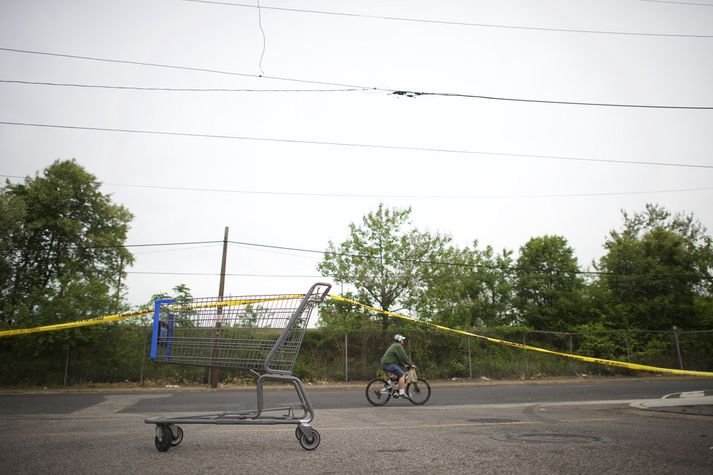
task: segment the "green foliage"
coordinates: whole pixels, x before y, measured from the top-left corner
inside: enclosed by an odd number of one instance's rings
[[[665,367],[679,367],[674,335],[680,340],[681,357],[687,369],[713,370],[713,341],[708,330],[713,327],[713,241],[693,216],[674,214],[650,204],[642,214],[624,215],[623,230],[612,231],[605,245],[607,254],[598,261],[599,277],[588,282],[582,279],[574,253],[562,236],[544,236],[531,239],[521,247],[516,264],[510,251],[495,252],[491,246],[479,250],[477,241],[462,250],[452,246],[449,237],[414,230],[409,221],[411,210],[389,210],[382,206],[365,216],[360,226],[351,224],[349,238],[338,246],[332,243],[318,269],[352,290],[344,296],[370,305],[496,338],[563,352]],[[123,307],[118,283],[132,256],[122,247],[131,214],[100,193],[95,179],[72,161],[55,163],[39,176],[20,185],[6,185],[0,193],[0,328],[66,322],[112,313]],[[432,327],[386,317],[354,305],[329,299],[319,307],[318,330],[307,330],[294,372],[306,381],[369,379],[381,373],[377,363],[396,332],[407,336],[407,349],[423,376],[432,379],[478,377],[501,378],[596,374],[634,374],[621,368],[594,365],[490,343],[481,339],[433,331]],[[0,384],[62,385],[66,366],[69,383],[136,381],[142,380],[180,384],[206,382],[204,368],[151,362],[147,357],[151,333],[150,318],[114,324],[0,339]],[[245,342],[245,358],[270,330],[260,327],[266,309],[256,305],[246,308],[243,322],[221,328],[221,338]],[[175,298],[178,308],[194,301],[188,286],[179,283],[170,293],[155,294],[151,299]],[[192,333],[196,309],[177,309],[173,328]],[[229,382],[251,380],[250,375],[235,368],[222,368],[220,377]]]
[[[452,250],[448,256],[450,265],[446,267],[437,278],[431,280],[427,291],[425,292],[420,314],[426,316],[439,323],[457,328],[469,328],[477,326],[494,326],[513,323],[512,302],[513,291],[510,270],[512,263],[511,251],[505,251],[496,255],[492,247],[488,246],[483,250],[479,250],[477,240],[473,245],[473,249]]]
[[[0,286],[0,293],[3,297],[0,309],[0,321],[9,326],[57,323],[114,312],[120,304],[116,300],[118,282],[123,272],[123,266],[132,262],[133,258],[129,251],[122,247],[132,215],[124,207],[111,203],[110,197],[101,193],[97,180],[74,161],[56,161],[39,176],[28,178],[21,184],[6,184],[1,193],[3,206],[16,207],[16,213],[2,219],[2,227],[10,232],[2,240],[3,249],[1,269],[5,269]]]
[[[109,195],[102,194],[97,179],[73,161],[55,161],[43,173],[18,184],[7,183],[0,191],[0,228],[3,232],[0,241],[0,327],[29,327],[75,321],[114,313],[125,308],[121,301],[122,289],[119,283],[125,275],[124,266],[133,263],[133,256],[123,245],[132,215],[126,208],[112,203]],[[103,329],[79,328],[60,332],[43,333],[31,339],[21,339],[12,343],[16,356],[30,358],[43,352],[61,352],[102,339]]]
[[[25,335],[0,341],[0,385],[63,385],[65,364],[69,355],[68,384],[131,382],[137,383],[143,379],[151,384],[206,384],[205,368],[152,362],[148,357],[151,327],[127,323],[90,328],[93,336],[88,343],[77,347],[43,347],[37,334]],[[406,322],[395,324],[393,330],[407,336],[406,350],[418,367],[419,374],[431,380],[440,379],[491,378],[530,378],[579,375],[584,373],[594,375],[648,375],[620,368],[585,363],[554,356],[499,345],[476,338],[439,332]],[[470,329],[475,334],[564,352],[671,368],[679,367],[672,332],[610,331],[597,324],[581,326],[577,333],[551,333],[535,332],[523,327],[501,327],[489,329]],[[293,373],[307,382],[330,381],[344,381],[348,375],[350,381],[364,381],[380,375],[379,360],[392,340],[377,324],[375,329],[348,333],[325,329],[307,330]],[[686,369],[713,371],[713,338],[709,332],[680,332],[681,351]],[[254,379],[248,372],[222,367],[220,375],[223,382],[254,383]],[[239,338],[251,339],[249,335],[241,334]],[[245,329],[256,333],[261,330]]]
[[[317,326],[326,330],[336,330],[349,333],[376,328],[375,326],[380,320],[380,316],[359,306],[337,300],[327,299],[319,307],[319,318],[317,322]],[[342,296],[356,301],[357,297],[350,292],[346,292]]]
[[[602,284],[607,288],[610,304],[617,307],[619,319],[616,323],[619,327],[658,330],[670,329],[674,325],[684,329],[697,328],[702,321],[710,321],[710,308],[713,262],[713,239],[705,233],[705,228],[691,216],[680,214],[673,215],[664,209],[654,205],[647,205],[644,212],[630,216],[624,212],[624,230],[611,232],[609,240],[605,244],[608,253],[600,259],[599,267],[605,273],[602,277]]]
[[[422,232],[410,227],[410,209],[388,209],[381,204],[377,210],[364,216],[361,225],[350,224],[350,237],[338,246],[330,241],[325,257],[317,268],[323,275],[332,277],[337,284],[345,283],[354,287],[357,300],[391,311],[415,307],[425,289],[427,279],[433,279],[439,268],[429,264],[441,260],[450,241],[449,237]],[[389,323],[389,317],[382,315],[382,327],[386,329]]]
[[[579,267],[573,250],[561,236],[545,236],[530,239],[520,250],[515,273],[515,307],[522,322],[533,328],[554,331],[562,331],[585,320],[583,308],[583,298],[584,282],[579,273]]]

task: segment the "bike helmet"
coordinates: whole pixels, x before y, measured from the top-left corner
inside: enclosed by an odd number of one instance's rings
[[[394,336],[394,340],[398,342],[405,341],[406,339],[403,335],[399,334],[397,334]]]

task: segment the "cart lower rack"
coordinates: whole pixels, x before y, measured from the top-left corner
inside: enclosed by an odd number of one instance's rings
[[[296,424],[295,434],[302,448],[313,451],[320,444],[320,434],[310,425],[315,415],[303,384],[292,372],[313,308],[324,300],[331,288],[330,284],[316,283],[304,294],[287,294],[197,299],[179,304],[172,300],[157,300],[155,305],[151,351],[151,359],[161,362],[209,367],[225,367],[245,369],[256,375],[257,409],[249,411],[216,413],[177,417],[152,417],[144,422],[156,425],[155,446],[162,453],[183,441],[183,430],[178,424]],[[299,400],[298,415],[294,406],[263,408],[263,385],[267,380],[293,384]]]

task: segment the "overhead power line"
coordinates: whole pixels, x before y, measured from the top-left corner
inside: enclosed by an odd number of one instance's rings
[[[586,271],[582,270],[564,271],[560,270],[546,271],[539,270],[514,266],[503,266],[495,264],[479,264],[406,258],[397,257],[393,257],[388,260],[399,262],[408,262],[423,265],[431,265],[470,268],[485,268],[507,272],[524,271],[533,274],[543,275],[560,274],[567,274],[597,276],[622,277],[635,278],[663,278],[693,276],[689,273],[628,274],[598,271]],[[381,259],[380,256],[358,254],[329,251],[256,243],[229,240],[228,244],[267,249],[300,252],[316,254],[327,256],[327,255],[371,259]],[[705,280],[711,280],[711,278],[706,276],[698,276]],[[315,277],[313,276],[298,276],[301,277]]]
[[[402,199],[526,199],[549,198],[595,197],[652,194],[706,191],[712,191],[713,187],[686,188],[678,189],[618,192],[580,193],[544,194],[500,195],[402,195],[331,193],[318,193],[270,191],[222,189],[170,186],[152,185],[126,184],[103,182],[104,185],[180,191],[209,192],[243,194],[279,196],[296,196],[342,198],[366,198],[370,199],[377,198]],[[12,178],[18,178],[5,175],[0,175]]]
[[[659,273],[629,274],[599,271],[585,271],[581,270],[565,271],[557,269],[550,271],[545,271],[536,269],[513,266],[504,266],[496,264],[480,264],[430,260],[396,257],[392,257],[388,260],[398,262],[408,262],[423,265],[433,265],[468,268],[483,268],[510,272],[523,271],[537,275],[566,274],[598,276],[642,278],[660,278],[696,276],[704,280],[713,280],[713,277],[708,276],[688,273]],[[316,254],[359,258],[381,260],[382,256],[367,255],[300,248],[235,241],[227,241],[231,244],[253,247],[311,253]]]
[[[527,199],[552,198],[596,197],[674,193],[708,191],[713,191],[713,187],[684,188],[660,190],[611,192],[575,193],[547,194],[497,195],[416,195],[335,193],[296,192],[248,190],[190,187],[159,185],[131,184],[122,183],[102,182],[103,185],[122,187],[176,191],[241,194],[277,196],[289,196],[343,198],[359,198],[372,199],[376,198],[391,199]],[[0,174],[0,178],[21,179],[27,178],[22,176]]]
[[[255,277],[278,278],[325,278],[321,275],[302,275],[280,274],[265,274],[243,273],[226,273],[225,276],[232,277]],[[126,271],[127,274],[138,275],[170,275],[193,276],[208,276],[212,277],[222,275],[219,273],[208,273],[186,272],[173,272],[151,271]]]
[[[660,3],[676,5],[682,5],[686,6],[689,5],[696,6],[713,7],[713,4],[707,3],[690,2],[684,1],[661,0],[638,0],[638,1],[654,3]]]
[[[466,27],[521,30],[532,31],[540,31],[564,33],[592,34],[630,36],[663,37],[696,38],[713,38],[713,35],[692,34],[656,33],[601,30],[565,28],[555,28],[511,25],[480,23],[456,21],[391,16],[373,15],[344,12],[265,6],[261,4],[260,9],[295,13],[324,15],[381,20],[388,21],[411,22],[426,24],[448,25]],[[225,6],[247,8],[258,8],[256,5],[208,0],[181,0],[186,2],[221,5]]]
[[[208,73],[261,79],[268,79],[282,81],[343,87],[352,88],[363,88],[357,85],[328,82],[271,76],[262,75],[215,69],[147,62],[85,56],[39,51],[0,47],[0,51],[4,51],[23,54],[28,54],[48,56],[90,61],[141,66]]]
[[[122,90],[155,91],[180,92],[241,92],[254,93],[258,92],[275,93],[311,93],[334,92],[346,92],[363,91],[372,90],[369,88],[349,88],[327,89],[274,89],[222,88],[193,88],[183,87],[179,88],[127,86],[95,84],[65,83],[35,81],[13,80],[0,79],[0,83],[30,85],[39,85],[59,87],[92,88]]]
[[[440,92],[424,92],[394,91],[392,94],[414,97],[419,96],[432,96],[464,98],[500,101],[534,103],[560,105],[591,106],[602,107],[634,108],[657,109],[674,109],[713,110],[713,106],[693,106],[659,105],[634,104],[620,103],[589,102],[573,101],[512,98],[480,95]]]
[[[389,195],[379,194],[317,193],[244,190],[202,188],[150,185],[122,184],[104,182],[105,185],[187,191],[230,193],[245,194],[291,196],[326,197],[369,198],[367,199],[379,198],[402,199],[523,199],[550,198],[593,197],[671,193],[705,191],[712,191],[713,187],[684,188],[660,190],[614,192],[543,194],[499,195],[403,195],[393,194]]]
[[[203,72],[261,79],[266,79],[316,85],[340,87],[349,90],[378,91],[390,94],[410,97],[431,96],[478,99],[479,100],[500,101],[562,105],[602,107],[611,107],[657,109],[702,110],[713,110],[713,106],[637,104],[625,103],[595,102],[519,98],[449,92],[415,91],[404,89],[395,89],[322,81],[285,77],[261,75],[214,69],[127,60],[94,57],[0,47],[0,51],[24,54],[40,55],[72,59],[141,66]],[[44,85],[52,85],[48,83]]]
[[[655,166],[707,169],[713,169],[713,165],[682,163],[606,159],[548,155],[522,154],[499,152],[477,151],[470,150],[389,145],[370,144],[279,138],[196,133],[131,129],[97,127],[5,121],[0,121],[0,125],[77,130],[165,136],[172,136],[250,141],[310,145],[346,147],[386,150],[392,150],[426,152],[467,155],[474,155],[519,158],[532,158],[584,162]]]
[[[568,274],[636,278],[652,278],[687,277],[694,276],[706,280],[713,280],[710,276],[687,273],[643,274],[629,274],[598,271],[587,271],[579,270],[565,271],[556,269],[549,271],[512,266],[504,266],[496,264],[469,263],[418,259],[397,257],[390,257],[389,261],[400,262],[409,262],[415,264],[470,268],[483,268],[497,270],[504,272],[524,271],[536,275]],[[369,259],[382,259],[378,256],[329,251],[238,241],[229,240],[227,244],[266,249],[310,253],[324,256],[328,255]],[[181,245],[208,244],[222,243],[225,241],[190,241],[186,242],[173,242],[109,245],[101,245],[81,246],[82,249],[135,248],[175,246]],[[127,273],[142,274],[189,275],[202,275],[211,276],[220,275],[217,273],[171,272],[155,272],[127,271]],[[273,277],[321,277],[323,276],[295,275],[287,275],[281,274]],[[13,249],[12,251],[42,250],[45,248],[33,248],[31,249]],[[237,276],[248,276],[252,274],[227,274]],[[265,274],[253,274],[256,276],[272,276]],[[79,248],[80,246],[68,246],[72,248]]]

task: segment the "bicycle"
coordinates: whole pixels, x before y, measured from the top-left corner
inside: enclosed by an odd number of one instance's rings
[[[366,397],[369,403],[375,406],[383,406],[393,397],[394,399],[403,398],[416,405],[423,405],[430,399],[431,393],[431,388],[428,381],[420,378],[416,381],[408,381],[408,372],[406,375],[406,386],[404,395],[400,397],[398,389],[398,376],[387,371],[387,379],[383,378],[375,378],[368,383],[365,391]]]

